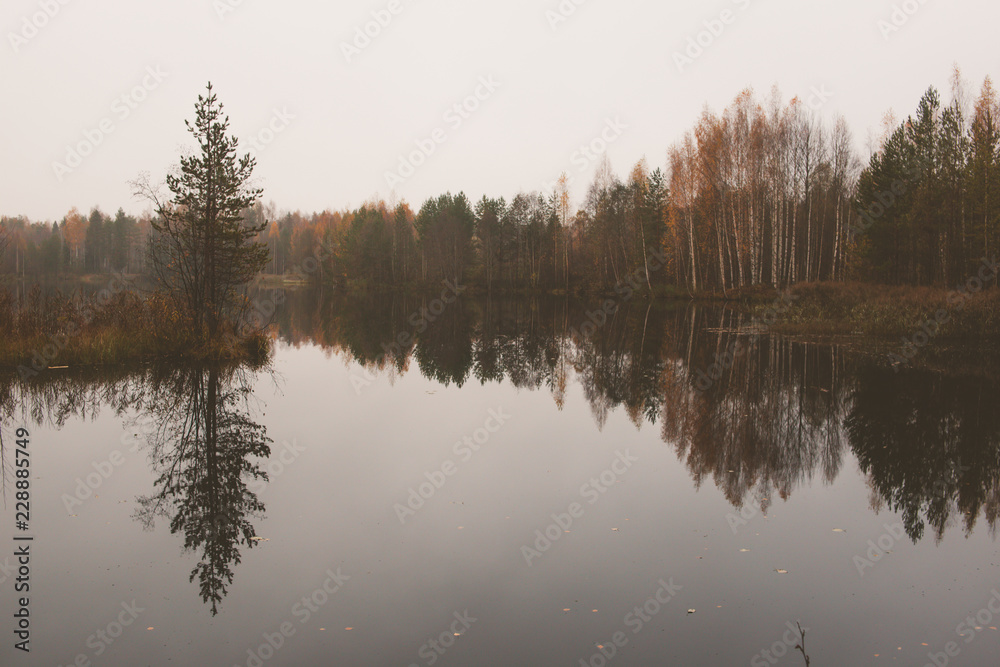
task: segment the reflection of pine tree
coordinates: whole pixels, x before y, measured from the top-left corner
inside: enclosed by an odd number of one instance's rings
[[[265,428],[251,420],[249,400],[253,376],[243,368],[150,368],[139,371],[95,366],[75,368],[73,373],[44,375],[25,383],[14,376],[0,379],[0,421],[10,420],[16,412],[34,424],[61,428],[73,417],[94,419],[102,408],[110,408],[119,416],[133,415],[127,420],[137,443],[145,442],[150,463],[157,476],[155,494],[141,498],[135,518],[150,530],[159,516],[169,520],[172,533],[184,533],[186,550],[200,552],[199,561],[191,573],[191,581],[198,577],[202,597],[215,614],[233,579],[233,566],[241,562],[240,548],[256,546],[253,519],[263,518],[265,507],[247,485],[255,480],[268,480],[256,459],[266,459],[271,452]],[[8,464],[0,449],[0,467]]]
[[[201,552],[200,559],[191,574],[190,580],[199,579],[202,599],[211,605],[213,616],[233,579],[232,566],[241,563],[241,546],[254,547],[255,528],[249,519],[263,516],[265,507],[247,485],[248,480],[267,480],[266,473],[251,458],[266,458],[270,455],[269,439],[263,426],[256,424],[240,409],[250,389],[241,377],[223,377],[217,368],[187,371],[174,388],[183,389],[186,406],[164,401],[165,411],[155,415],[160,426],[152,445],[153,467],[159,472],[157,493],[141,499],[137,518],[149,529],[159,515],[169,519],[171,532],[185,534],[185,550]]]

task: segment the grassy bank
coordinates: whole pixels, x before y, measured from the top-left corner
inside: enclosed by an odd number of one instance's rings
[[[6,290],[0,289],[0,367],[17,368],[29,374],[50,368],[84,365],[107,365],[172,360],[185,361],[231,360],[261,363],[269,354],[269,340],[262,334],[239,337],[229,336],[214,342],[206,342],[197,336],[176,304],[167,297],[157,294],[144,298],[127,291],[86,298],[80,291],[67,295],[60,292],[45,293],[35,286],[21,303]]]
[[[992,339],[1000,335],[1000,289],[993,288],[975,293],[963,293],[939,288],[877,285],[860,283],[811,283],[796,285],[789,290],[794,300],[785,312],[780,314],[770,330],[774,333],[827,336],[858,335],[873,338],[909,338],[924,330],[931,331],[934,339]],[[751,313],[763,316],[771,300],[777,298],[777,292],[756,291],[747,295],[746,306]]]

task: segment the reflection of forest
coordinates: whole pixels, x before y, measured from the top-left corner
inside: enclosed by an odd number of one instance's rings
[[[850,448],[872,488],[872,506],[901,512],[910,537],[918,541],[928,529],[940,540],[948,526],[961,524],[968,534],[982,515],[994,532],[1000,510],[1000,385],[990,374],[918,370],[893,371],[842,347],[754,336],[745,316],[717,309],[626,303],[601,326],[583,326],[602,317],[590,306],[566,298],[486,300],[464,298],[425,319],[420,310],[431,304],[416,297],[386,295],[347,301],[304,290],[290,294],[275,323],[284,345],[317,345],[376,374],[401,375],[414,370],[442,384],[506,381],[519,388],[548,391],[559,408],[578,384],[600,430],[612,411],[622,408],[636,426],[658,426],[660,436],[684,462],[697,486],[710,479],[736,507],[752,502],[766,508],[775,496],[786,498],[805,482],[831,483],[845,466],[846,446]],[[234,368],[112,370],[91,368],[51,371],[25,383],[12,373],[0,377],[0,418],[6,424],[46,424],[60,429],[71,417],[90,418],[100,409],[111,409],[132,425],[138,420],[156,426],[147,443],[149,462],[157,476],[155,490],[140,500],[136,518],[148,524],[161,515],[200,559],[192,574],[213,611],[227,591],[242,548],[255,546],[253,521],[265,511],[247,485],[264,475],[260,463],[270,452],[265,429],[254,422],[247,400],[255,378],[251,372]],[[742,347],[720,375],[711,367],[738,343]],[[4,452],[4,474],[11,474],[10,452]]]
[[[293,345],[314,344],[365,366],[371,373],[405,374],[414,360],[421,374],[444,384],[507,381],[518,388],[547,389],[560,409],[573,380],[578,382],[600,429],[611,411],[622,407],[636,426],[659,424],[661,436],[685,462],[697,486],[709,477],[736,507],[752,501],[765,509],[776,495],[787,499],[798,485],[818,477],[824,484],[834,481],[844,465],[845,444],[855,453],[873,491],[873,505],[902,512],[911,538],[920,539],[928,522],[939,537],[950,522],[962,522],[970,532],[981,511],[994,531],[1000,506],[1000,416],[995,409],[1000,390],[996,379],[912,370],[897,373],[842,347],[754,336],[747,317],[719,309],[626,303],[586,337],[581,334],[586,322],[601,321],[595,307],[570,298],[462,299],[432,319],[425,316],[429,302],[416,297],[385,295],[347,300],[307,291],[293,293],[275,321],[281,338]],[[724,369],[711,367],[737,348]],[[415,340],[404,346],[392,345],[402,334]]]
[[[70,417],[94,418],[102,408],[113,410],[133,433],[126,436],[140,446],[157,478],[153,493],[137,500],[136,520],[149,530],[161,516],[168,522],[171,532],[184,535],[184,549],[199,557],[189,579],[198,580],[201,596],[214,615],[234,578],[233,567],[241,562],[241,549],[255,547],[255,529],[251,520],[264,518],[264,506],[247,485],[255,480],[267,480],[261,463],[271,455],[265,428],[253,422],[248,402],[254,374],[243,368],[207,367],[139,370],[82,369],[78,372],[52,371],[26,384],[11,379],[0,383],[0,416],[6,424],[13,420],[62,428]],[[3,453],[4,474],[9,474],[9,453]]]

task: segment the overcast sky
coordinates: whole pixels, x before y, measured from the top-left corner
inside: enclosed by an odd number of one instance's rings
[[[357,206],[375,196],[409,201],[415,210],[428,196],[463,190],[473,199],[539,189],[565,171],[573,177],[572,196],[579,203],[596,163],[579,151],[583,145],[606,146],[613,168],[623,176],[644,155],[652,168],[665,165],[667,148],[693,125],[705,104],[719,111],[748,85],[764,96],[777,83],[786,97],[823,98],[822,116],[846,115],[860,150],[889,107],[905,118],[929,85],[938,85],[946,99],[952,63],[959,63],[975,94],[987,74],[1000,75],[997,41],[1000,4],[983,0],[716,0],[708,2],[642,2],[638,0],[381,0],[329,3],[285,0],[4,0],[0,15],[4,39],[0,49],[2,167],[0,213],[58,220],[72,207],[140,212],[146,205],[131,198],[128,182],[144,171],[159,181],[191,141],[183,125],[208,80],[213,82],[245,150],[258,143],[258,183],[280,209],[308,212]],[[702,31],[703,53],[679,66],[677,58]],[[370,43],[357,36],[376,18],[386,25],[369,25]],[[401,171],[400,156],[418,167]]]

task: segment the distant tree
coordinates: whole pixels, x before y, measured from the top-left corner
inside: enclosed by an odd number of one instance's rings
[[[130,268],[131,251],[133,243],[138,235],[138,222],[119,208],[114,220],[110,224],[110,260],[111,268],[116,271],[123,271]]]
[[[197,141],[200,152],[181,158],[178,174],[167,175],[167,185],[174,197],[163,202],[146,178],[134,183],[136,193],[153,201],[157,216],[152,222],[150,265],[158,282],[185,303],[195,329],[210,340],[218,337],[225,322],[235,323],[241,316],[247,300],[240,295],[246,286],[267,264],[268,246],[255,240],[266,225],[246,222],[244,212],[256,203],[263,191],[249,185],[255,162],[251,155],[237,156],[238,139],[227,135],[229,121],[209,82],[206,95],[197,97],[195,122],[185,121],[188,130]]]
[[[454,195],[447,193],[434,199],[430,199],[425,202],[416,218],[415,223],[423,265],[423,278],[430,283],[445,279],[461,281],[472,256],[472,244],[475,227],[475,215],[464,192]]]
[[[996,253],[998,243],[997,232],[1000,227],[1000,108],[991,79],[987,77],[975,105],[974,115],[969,134],[971,154],[967,170],[967,178],[972,216],[970,245],[975,248],[977,257],[990,256]]]
[[[105,222],[105,218],[98,208],[94,208],[89,217],[85,241],[86,247],[86,270],[97,273],[105,270],[107,263],[108,239],[108,227]]]
[[[570,229],[571,199],[570,195],[569,178],[566,172],[562,172],[556,186],[556,209],[562,238],[563,264],[565,287],[568,291],[570,280],[570,272],[571,234]]]
[[[66,246],[69,253],[69,262],[74,267],[81,267],[85,257],[86,237],[88,224],[87,219],[82,216],[74,206],[64,219],[62,229],[66,242]]]
[[[506,204],[503,198],[493,200],[485,196],[475,207],[476,221],[476,238],[483,267],[487,290],[491,294],[501,258],[501,248],[502,238],[501,221],[504,216]]]

